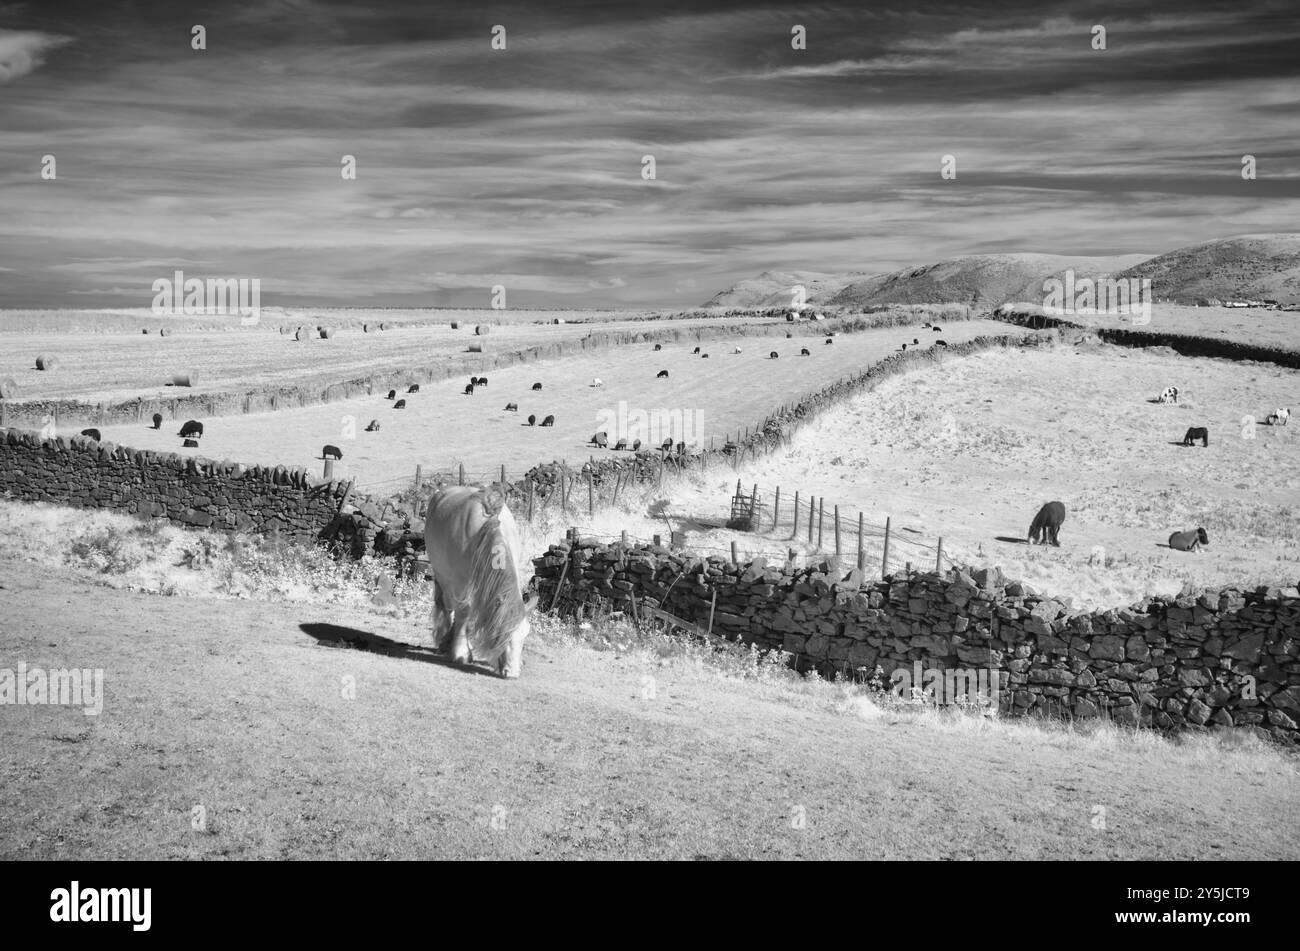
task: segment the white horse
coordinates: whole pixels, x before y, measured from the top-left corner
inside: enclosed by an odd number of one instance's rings
[[[530,632],[529,616],[537,598],[521,594],[522,548],[515,523],[502,495],[495,490],[469,486],[447,486],[434,493],[426,513],[426,554],[434,590],[432,620],[434,647],[446,651],[456,662],[495,662],[498,672],[507,679],[520,676],[524,641]]]

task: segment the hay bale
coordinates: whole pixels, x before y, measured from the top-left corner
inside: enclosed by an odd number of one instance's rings
[[[323,327],[319,329],[320,337],[323,339],[331,339],[336,335],[336,331],[333,328]]]
[[[488,335],[490,329],[489,325],[478,325],[475,329],[475,334],[480,336],[484,336]]]
[[[363,333],[368,333],[369,331],[369,325],[367,324],[363,324]]]
[[[197,374],[193,370],[188,372],[172,374],[172,385],[177,386],[190,387],[197,386]]]
[[[163,327],[159,329],[159,336],[166,336],[170,334],[170,332],[167,328]]]
[[[560,325],[565,323],[565,320],[562,318],[554,318],[553,323],[556,325]]]
[[[468,349],[470,353],[479,353],[484,352],[484,344],[477,342],[473,343],[470,343]]]
[[[386,324],[381,322],[379,325],[379,330],[383,332],[386,328]]]
[[[297,328],[295,332],[295,340],[302,342],[307,342],[315,338],[316,333],[305,325]]]
[[[36,369],[44,371],[52,371],[58,369],[59,363],[58,358],[51,355],[39,355],[36,360]]]
[[[10,377],[4,377],[0,379],[0,399],[15,399],[21,397],[21,392],[16,382]]]

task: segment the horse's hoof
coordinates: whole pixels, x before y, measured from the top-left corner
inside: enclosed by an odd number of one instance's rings
[[[468,652],[463,651],[453,653],[451,659],[455,662],[462,665],[470,663],[470,656]]]

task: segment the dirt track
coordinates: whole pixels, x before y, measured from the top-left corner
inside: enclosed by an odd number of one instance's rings
[[[1119,742],[1106,746],[1020,726],[959,733],[887,715],[868,720],[775,696],[750,683],[728,682],[536,638],[526,653],[524,677],[515,683],[446,665],[427,650],[424,632],[373,613],[333,607],[158,597],[97,587],[82,577],[0,560],[0,596],[5,602],[0,665],[105,667],[105,706],[98,718],[62,707],[0,706],[0,858],[281,857],[713,857],[1293,859],[1300,855],[1300,789],[1293,764],[1218,752],[1212,759],[1160,743]],[[388,654],[336,645],[339,639],[392,639]],[[206,832],[191,829],[195,806],[205,809]],[[347,677],[355,678],[355,700],[340,696]],[[642,699],[647,675],[655,678],[655,699]],[[801,806],[807,827],[792,827]]]

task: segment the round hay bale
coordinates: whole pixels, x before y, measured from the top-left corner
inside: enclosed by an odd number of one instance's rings
[[[192,370],[187,372],[173,374],[172,379],[172,385],[177,386],[190,387],[197,386],[198,374]]]
[[[336,335],[336,331],[332,328],[324,327],[319,329],[320,337],[323,339],[331,339]]]
[[[369,331],[369,325],[367,324],[363,324],[363,333],[368,333]]]
[[[302,342],[307,342],[315,338],[315,332],[305,325],[297,328],[295,332],[295,340]]]
[[[159,336],[166,336],[170,334],[170,332],[167,328],[163,327],[159,329]]]
[[[51,355],[39,355],[36,360],[36,369],[44,371],[52,371],[58,369],[59,363],[58,358]]]
[[[0,379],[0,399],[14,399],[21,396],[21,392],[16,382],[10,377],[4,377]]]
[[[565,324],[565,319],[556,317],[553,321],[553,324],[558,325]]]
[[[475,334],[480,336],[484,336],[488,335],[490,329],[489,325],[478,325],[475,329]]]
[[[386,327],[385,323],[381,322],[379,325],[379,330],[383,332],[386,328]]]
[[[484,352],[484,346],[481,342],[469,343],[469,352],[474,353],[479,353]]]

